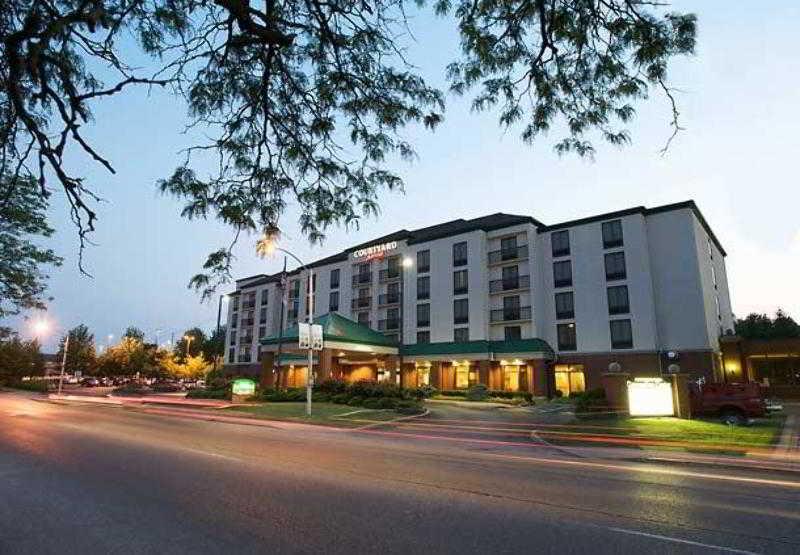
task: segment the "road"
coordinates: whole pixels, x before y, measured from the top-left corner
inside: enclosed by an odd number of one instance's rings
[[[797,553],[800,549],[800,477],[787,474],[715,470],[615,462],[567,456],[523,441],[500,444],[436,438],[423,433],[398,435],[389,427],[344,431],[302,426],[255,427],[162,416],[124,408],[42,402],[17,394],[0,394],[0,553],[433,553]]]

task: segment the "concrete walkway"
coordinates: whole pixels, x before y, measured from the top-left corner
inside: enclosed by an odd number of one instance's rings
[[[800,458],[800,403],[789,402],[783,404],[784,410],[787,415],[779,442],[776,448],[776,453],[789,457]]]

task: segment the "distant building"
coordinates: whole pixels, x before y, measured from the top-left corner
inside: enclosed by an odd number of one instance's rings
[[[397,347],[388,357],[373,360],[357,375],[383,379],[395,373],[402,357],[403,384],[429,383],[442,389],[463,388],[480,381],[493,389],[574,392],[596,386],[611,362],[618,362],[625,372],[656,375],[672,363],[701,376],[718,377],[721,371],[719,336],[734,328],[723,248],[693,201],[651,208],[637,207],[548,226],[529,216],[500,213],[469,220],[460,219],[412,231],[401,230],[312,263],[314,274],[314,318],[334,312],[379,332]],[[232,372],[259,373],[262,344],[271,353],[280,328],[289,329],[307,316],[307,273],[296,270],[288,274],[285,290],[281,289],[281,275],[258,275],[238,280],[228,307],[228,332],[225,361]],[[338,352],[320,372],[353,377],[337,359],[350,360],[353,353]],[[287,299],[282,327],[280,323],[281,299]],[[303,364],[300,358],[280,360]]]

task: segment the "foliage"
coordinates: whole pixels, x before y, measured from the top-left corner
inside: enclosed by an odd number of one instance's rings
[[[31,380],[17,381],[11,384],[13,388],[28,391],[40,392],[44,393],[48,391],[48,383],[46,380],[36,379]]]
[[[124,338],[132,339],[141,343],[145,343],[145,333],[139,328],[135,326],[128,326],[122,336]]]
[[[29,177],[14,177],[7,169],[4,156],[0,163],[0,318],[17,314],[22,310],[46,308],[45,301],[46,281],[49,276],[41,271],[45,265],[60,266],[62,261],[52,250],[38,247],[33,239],[50,237],[53,232],[46,219],[47,197],[37,183]],[[4,121],[2,96],[0,91],[0,122]],[[0,128],[0,153],[3,149],[3,130]]]
[[[81,253],[96,222],[94,186],[65,168],[64,155],[70,145],[113,173],[113,167],[82,133],[94,102],[140,85],[167,87],[187,103],[190,122],[210,139],[191,146],[173,173],[159,184],[161,190],[185,200],[183,217],[215,218],[230,226],[237,239],[242,231],[276,232],[287,205],[297,203],[303,233],[313,241],[321,240],[331,224],[357,225],[360,216],[376,214],[381,190],[400,190],[404,183],[391,166],[398,159],[412,160],[416,152],[403,133],[408,126],[434,127],[443,119],[443,93],[427,84],[405,54],[411,35],[408,2],[364,0],[253,3],[242,0],[149,0],[59,1],[7,0],[0,17],[0,170],[14,181],[38,182],[43,197],[51,176],[66,195],[72,220],[78,227]],[[695,16],[668,12],[660,3],[642,0],[510,0],[506,1],[436,0],[432,11],[454,22],[461,41],[461,55],[447,68],[452,90],[462,95],[474,91],[473,106],[476,111],[499,107],[501,126],[522,125],[522,138],[529,143],[551,129],[558,129],[557,151],[592,155],[592,131],[613,144],[625,144],[630,138],[622,126],[634,116],[634,106],[653,86],[664,91],[671,103],[675,132],[678,112],[666,82],[668,62],[695,49]],[[190,284],[209,296],[218,282],[230,279],[231,243],[212,253]],[[193,153],[210,151],[217,159],[215,174],[197,173]],[[142,53],[151,57],[158,69],[147,76],[140,71]]]
[[[68,331],[69,341],[69,346],[65,366],[65,372],[72,374],[78,371],[85,375],[89,375],[94,373],[97,363],[94,335],[90,333],[87,326],[82,324]],[[58,359],[62,361],[66,336],[60,340],[58,355]]]
[[[487,386],[483,384],[477,384],[470,386],[466,392],[465,398],[470,401],[486,401],[489,397],[489,391]]]
[[[187,398],[200,399],[210,399],[231,400],[231,392],[229,388],[201,388],[189,391],[186,396]]]
[[[402,400],[397,402],[395,409],[398,413],[407,415],[411,415],[422,414],[425,410],[423,405],[419,401],[409,400]]]
[[[737,319],[735,323],[735,330],[736,334],[744,338],[751,339],[776,339],[800,337],[800,326],[788,315],[780,309],[776,312],[774,319],[765,314],[750,313],[745,319]]]
[[[570,395],[570,400],[574,400],[575,414],[606,411],[609,408],[606,400],[605,390],[602,388],[596,388],[577,394]]]
[[[23,377],[30,376],[40,376],[44,374],[44,364],[40,352],[39,343],[35,340],[27,341],[21,340],[17,334],[4,329],[0,329],[0,384],[11,384],[20,382]]]
[[[165,376],[162,361],[166,353],[133,338],[124,337],[115,345],[111,345],[97,358],[97,373],[106,376],[131,376],[139,373],[140,377],[157,378]]]
[[[227,332],[227,328],[225,325],[221,325],[219,329],[215,329],[213,333],[203,342],[201,349],[207,361],[213,363],[216,356],[219,360],[224,357],[225,343]]]
[[[134,382],[130,382],[118,387],[113,390],[113,394],[116,395],[126,396],[128,395],[132,396],[145,395],[154,391],[149,387],[140,383]]]
[[[190,356],[179,362],[173,353],[164,351],[159,361],[162,372],[165,376],[177,379],[190,380],[196,380],[205,377],[212,367],[201,354],[194,356]]]
[[[346,392],[348,388],[348,384],[346,381],[332,378],[328,378],[315,385],[315,390],[331,394],[337,394]]]
[[[187,343],[188,345],[188,354],[191,356],[196,356],[203,355],[203,348],[207,341],[207,338],[203,330],[197,327],[195,327],[185,331],[175,346],[175,355],[183,360],[187,355]],[[187,341],[186,337],[192,338]],[[213,362],[213,357],[209,359]]]

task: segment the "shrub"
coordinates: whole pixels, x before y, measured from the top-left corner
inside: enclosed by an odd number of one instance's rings
[[[303,388],[292,388],[284,390],[267,389],[263,390],[260,396],[261,400],[269,402],[301,402],[306,400],[306,390]]]
[[[382,408],[379,403],[385,399],[373,398],[368,398],[363,401],[362,406],[368,409],[378,409]]]
[[[44,380],[27,380],[25,381],[20,381],[9,384],[9,387],[22,390],[38,392],[42,392],[43,393],[48,391],[48,383]]]
[[[321,392],[314,392],[312,395],[312,400],[315,402],[329,402],[331,398],[331,395],[327,393]]]
[[[467,400],[474,401],[483,401],[489,398],[489,390],[485,385],[481,384],[476,384],[468,388],[465,396]]]
[[[114,389],[112,393],[115,395],[120,395],[124,396],[129,395],[144,395],[150,392],[152,390],[150,388],[140,383],[134,382],[130,382]]]
[[[326,393],[330,395],[334,395],[344,393],[348,391],[348,385],[346,381],[338,379],[328,378],[315,385],[315,390],[316,390],[322,393]]]
[[[186,396],[187,398],[198,399],[207,399],[230,400],[231,396],[229,389],[198,388],[188,392]]]
[[[389,397],[385,397],[378,399],[376,399],[377,403],[377,408],[382,409],[394,409],[399,403],[404,401]]]
[[[437,389],[429,385],[425,385],[420,387],[414,388],[409,388],[404,391],[404,397],[406,398],[419,400],[432,397],[432,396],[437,393]]]
[[[442,390],[438,393],[443,396],[454,397],[465,397],[466,395],[466,390]]]
[[[378,382],[370,380],[360,380],[350,385],[346,390],[352,395],[366,398],[373,397],[381,398],[386,397],[400,398],[404,395],[402,389],[394,383],[387,381]]]
[[[604,388],[596,388],[570,397],[575,399],[575,413],[587,413],[607,410],[607,405]]]
[[[341,393],[339,394],[333,395],[331,398],[331,402],[338,404],[347,404],[350,399],[350,395],[347,393]]]
[[[350,406],[359,406],[363,403],[364,399],[363,397],[359,396],[352,396],[346,404]]]
[[[402,400],[397,402],[395,409],[397,413],[408,415],[413,415],[420,414],[424,412],[424,408],[421,403],[416,401],[410,400]]]

